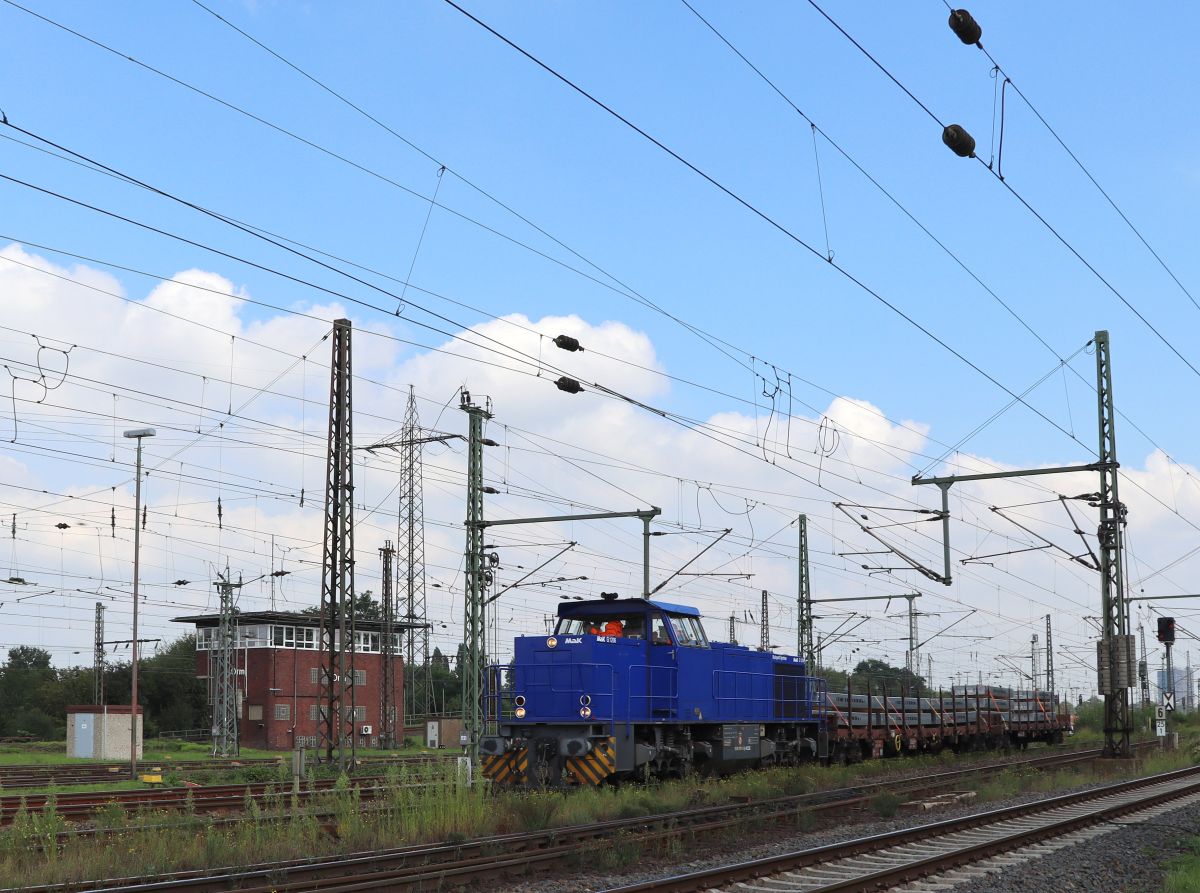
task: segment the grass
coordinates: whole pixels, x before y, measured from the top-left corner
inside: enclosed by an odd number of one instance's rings
[[[65,764],[86,764],[121,762],[120,760],[97,760],[66,756],[66,745],[64,741],[49,741],[0,745],[0,766],[27,766]],[[209,759],[212,753],[209,744],[168,739],[146,739],[143,746],[143,755],[139,762],[154,763],[168,763],[173,761]],[[385,751],[379,750],[361,750],[360,754],[367,757],[406,755],[416,755],[433,752],[424,747],[410,747]],[[289,759],[289,754],[276,751],[251,748],[243,748],[237,759]]]
[[[690,778],[661,784],[590,787],[563,792],[544,791],[488,794],[481,785],[471,789],[456,784],[453,764],[396,765],[385,768],[387,792],[367,803],[343,776],[332,789],[318,793],[307,805],[291,802],[289,766],[255,767],[275,774],[276,788],[265,804],[248,803],[243,821],[217,826],[201,815],[185,826],[148,831],[135,828],[149,821],[188,822],[187,813],[129,813],[113,804],[96,817],[97,826],[119,830],[107,839],[74,839],[60,848],[49,844],[62,824],[52,802],[43,810],[25,812],[13,826],[0,833],[0,876],[8,886],[69,882],[293,858],[411,844],[460,841],[492,834],[548,829],[733,802],[744,802],[887,780],[901,770],[907,775],[972,765],[972,761],[925,756],[898,760],[876,760],[850,766],[779,768],[715,779]],[[1028,792],[1048,791],[1135,774],[1134,765],[1104,770],[1045,772],[1016,768],[962,787],[976,789],[980,800],[1001,799]],[[648,855],[635,838],[619,838],[585,856],[587,865],[616,869]],[[1150,774],[1193,764],[1193,755],[1184,747],[1178,752],[1153,755],[1139,762],[1136,774]],[[895,815],[902,798],[885,792],[874,797],[870,807],[879,816]],[[801,831],[812,824],[812,816],[798,810],[795,825]],[[730,841],[754,829],[748,826],[730,832]],[[671,844],[682,849],[693,843],[685,837]],[[329,811],[321,819],[309,814],[316,809]],[[981,763],[995,760],[995,755],[979,755]],[[311,772],[305,783],[311,785],[317,776]]]
[[[1163,893],[1200,893],[1200,838],[1192,838],[1187,845],[1189,852],[1170,861],[1167,866],[1167,872],[1164,878],[1162,889]]]
[[[85,765],[98,763],[121,762],[120,760],[97,760],[67,756],[65,741],[0,745],[0,766],[26,766],[68,764],[78,764]],[[176,760],[210,759],[210,747],[204,744],[160,739],[147,739],[143,745],[143,755],[139,760],[145,762],[168,762]],[[241,759],[262,758],[280,758],[280,752],[255,749],[242,749]]]

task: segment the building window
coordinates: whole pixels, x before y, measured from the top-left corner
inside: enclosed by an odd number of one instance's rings
[[[366,670],[356,669],[354,672],[354,684],[359,686],[366,685]]]
[[[356,706],[354,709],[354,722],[365,722],[367,715],[367,708],[364,706]]]
[[[247,717],[248,721],[262,721],[263,717],[263,709],[262,705],[248,705],[248,712]]]
[[[265,625],[251,624],[252,625],[240,626],[238,630],[237,643],[239,647],[263,647],[268,645],[268,633],[269,627]]]
[[[317,685],[319,678],[319,668],[313,666],[310,670],[310,684]]]
[[[296,647],[303,649],[314,650],[317,648],[317,629],[309,627],[307,628],[302,627],[296,629]]]
[[[291,719],[291,706],[285,703],[281,704],[278,703],[274,705],[274,719],[287,721]]]
[[[312,721],[324,720],[327,715],[327,705],[321,705],[313,704],[309,706],[309,720]]]
[[[373,632],[356,632],[354,636],[355,649],[359,651],[376,653],[380,652],[381,637],[379,633]]]

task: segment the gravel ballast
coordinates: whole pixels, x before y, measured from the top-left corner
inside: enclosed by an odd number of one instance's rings
[[[1032,793],[993,801],[843,825],[827,829],[799,833],[781,829],[777,837],[761,829],[748,832],[742,845],[725,836],[706,846],[704,839],[690,845],[679,858],[644,852],[630,868],[576,869],[562,875],[504,884],[498,888],[506,893],[577,893],[581,891],[598,891],[718,867],[734,861],[746,861],[914,827],[934,822],[1029,803],[1072,792],[1101,787],[1104,782],[1048,793]],[[954,888],[978,893],[1034,893],[1065,890],[1146,891],[1158,889],[1165,863],[1185,849],[1188,837],[1185,830],[1167,830],[1168,825],[1200,832],[1200,805],[1171,811],[1143,824],[1118,828],[1095,839]]]

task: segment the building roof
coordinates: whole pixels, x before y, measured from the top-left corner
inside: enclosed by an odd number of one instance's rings
[[[67,705],[64,711],[68,714],[109,714],[116,715],[123,714],[128,715],[131,711],[130,705],[108,704],[110,705]],[[137,715],[144,715],[144,707],[138,704]]]
[[[560,603],[558,607],[558,617],[566,617],[602,615],[625,612],[626,613],[641,612],[649,608],[658,609],[670,614],[699,617],[701,613],[694,607],[659,601],[635,598],[625,599],[602,599]]]
[[[320,624],[320,616],[295,612],[273,611],[257,611],[255,612],[241,612],[234,615],[234,625],[270,624],[319,628]],[[220,614],[205,614],[172,618],[172,622],[191,623],[198,628],[214,627],[220,624]],[[383,627],[382,621],[360,619],[355,619],[355,630],[367,632],[381,632]],[[404,620],[395,620],[392,625],[394,630],[398,631],[414,628],[418,629],[427,627],[431,624],[414,623]]]

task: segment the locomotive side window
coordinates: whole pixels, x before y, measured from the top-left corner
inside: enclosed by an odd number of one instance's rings
[[[671,644],[671,640],[667,630],[665,619],[660,615],[656,614],[651,618],[651,640],[653,644],[660,645],[667,645]]]
[[[556,629],[557,635],[576,636],[588,634],[599,635],[618,635],[628,638],[640,639],[644,637],[645,618],[639,614],[634,616],[591,618],[561,618]],[[614,622],[620,624],[620,633],[608,626]]]
[[[643,639],[645,634],[645,618],[641,615],[634,616],[623,618],[624,634],[625,638]]]

